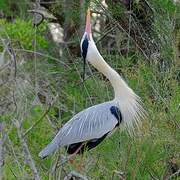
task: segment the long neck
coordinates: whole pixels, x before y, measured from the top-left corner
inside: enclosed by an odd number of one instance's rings
[[[122,98],[120,99],[127,97],[127,95],[129,95],[133,93],[132,89],[130,89],[126,83],[117,72],[108,65],[100,54],[98,52],[98,58],[90,63],[99,71],[104,74],[111,83],[114,89],[115,97],[116,98]]]
[[[140,100],[139,96],[136,95],[131,88],[130,89],[126,83],[117,72],[108,65],[100,54],[94,42],[95,41],[93,41],[89,43],[89,44],[87,56],[87,60],[99,71],[105,75],[108,78],[112,85],[114,89],[115,96],[115,100],[120,109],[125,125],[128,129],[133,126],[139,124],[140,120],[140,119],[145,117],[145,112],[141,104],[141,100]]]

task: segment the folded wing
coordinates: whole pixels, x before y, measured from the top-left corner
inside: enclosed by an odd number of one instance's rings
[[[109,132],[117,125],[118,121],[111,111],[111,107],[116,105],[113,101],[109,101],[104,103],[93,106],[82,111],[77,114],[61,128],[55,137],[50,144],[45,147],[39,154],[41,158],[45,157],[51,153],[59,147],[89,140],[102,137],[104,135]]]

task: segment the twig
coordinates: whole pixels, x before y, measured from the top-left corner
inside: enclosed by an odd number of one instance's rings
[[[11,167],[8,166],[8,167],[15,178],[16,179],[18,179],[17,175],[15,174]]]
[[[106,31],[96,42],[97,43],[103,39],[105,36],[106,38],[106,35],[110,33],[112,31],[118,26],[116,24],[115,26]]]
[[[121,25],[120,23],[119,25],[119,22],[113,18],[109,12],[109,10],[108,12],[106,7],[104,7],[104,5],[98,0],[96,0],[97,4],[98,2],[105,13],[106,11],[106,15],[111,19],[113,23],[117,25],[117,28],[123,31],[128,37],[128,38],[132,40],[136,46],[142,53],[147,60],[149,59],[145,52],[144,51],[134,39]]]
[[[23,136],[25,137],[28,133],[42,121],[45,116],[46,118],[46,116],[50,110],[52,106],[56,100],[56,99],[58,95],[57,95],[51,103],[50,103],[48,108],[47,109],[39,119],[27,130],[26,131]]]
[[[14,158],[13,159],[16,163],[18,167],[18,169],[20,172],[24,171],[24,170],[22,166],[18,160],[18,158],[15,151],[14,146],[14,145],[10,139],[8,135],[7,138],[7,147],[9,152],[11,153],[10,156]],[[10,167],[9,168],[14,176],[17,177],[15,173],[14,173]],[[17,172],[17,169],[16,170]]]
[[[46,118],[46,116],[50,110],[51,109],[51,105],[50,105],[40,118],[27,130],[26,131],[23,136],[24,137],[35,127],[42,121],[45,116]]]
[[[0,139],[0,180],[4,179],[3,178],[3,173],[4,159],[4,153],[5,155],[4,146],[5,139],[4,128],[4,124],[2,121],[0,124],[0,132],[1,132],[0,136],[1,134]]]
[[[121,171],[114,170],[113,172],[112,179],[113,180],[115,176],[115,175],[119,177],[119,180],[125,180],[126,178],[125,177],[125,173]]]
[[[91,10],[92,15],[93,13],[96,14],[100,14],[102,17],[102,15],[106,16],[106,14],[105,13],[101,11]]]
[[[62,64],[68,68],[70,68],[70,66],[69,66],[65,63],[62,61],[61,61],[58,59],[49,55],[45,54],[35,51],[33,51],[25,49],[13,49],[16,51],[20,51],[29,53],[33,53],[34,55],[34,53],[43,57],[49,58],[58,62]]]
[[[88,180],[88,178],[81,174],[75,171],[71,171],[64,179],[65,180],[69,180],[73,178],[71,177],[75,177],[79,178],[83,180]]]
[[[7,68],[9,66],[10,62],[8,62],[4,65],[2,66],[4,67],[0,68],[0,72]]]
[[[130,43],[130,39],[131,29],[131,25],[132,17],[130,12],[129,16],[129,21],[128,25],[129,23],[128,27],[129,25],[128,30],[128,32],[129,36],[128,34],[127,45],[127,57],[129,52],[130,46],[129,47]],[[131,12],[131,2],[130,4],[130,10]]]
[[[55,171],[56,173],[57,166],[58,168],[58,163],[60,160],[60,156],[58,155],[55,160],[55,161],[52,166],[51,169],[50,173],[53,174]]]
[[[27,162],[31,169],[33,173],[34,177],[35,180],[40,180],[40,177],[35,164],[33,159],[29,150],[29,148],[22,134],[19,122],[17,121],[19,120],[15,120],[14,122],[15,128],[16,126],[18,136],[20,141],[21,146],[22,145],[25,155],[25,156],[27,160]]]
[[[174,179],[172,178],[179,177],[180,175],[180,168],[178,171],[171,175],[168,179],[169,180]]]
[[[15,53],[13,48],[12,47],[10,42],[9,41],[8,48],[9,53],[11,56],[12,60],[14,63],[14,79],[16,79],[17,73],[17,62]]]
[[[155,172],[150,172],[154,170],[150,170],[148,166],[147,168],[146,165],[144,166],[147,171],[149,174],[152,180],[159,180],[159,178],[157,177],[155,177]]]
[[[52,19],[57,20],[57,18],[48,12],[44,9],[34,9],[32,10],[28,10],[28,12],[32,13],[36,13],[42,16],[44,20],[45,18],[48,19]]]
[[[40,13],[36,12],[37,13],[33,13],[33,23],[34,27],[38,27],[44,20],[44,16]]]
[[[35,180],[40,180],[40,177],[36,167],[35,163],[29,150],[29,148],[24,138],[23,134],[21,130],[21,126],[20,122],[16,119],[15,119],[12,121],[14,125],[16,128],[18,137],[21,145],[23,149],[25,156],[26,161],[27,159],[27,163],[32,171]],[[13,100],[16,107],[17,108],[16,111],[17,113],[18,109],[17,102],[13,91]]]

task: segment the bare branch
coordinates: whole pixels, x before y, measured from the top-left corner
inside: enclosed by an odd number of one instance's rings
[[[116,24],[115,26],[106,31],[96,42],[97,43],[98,43],[111,32],[118,26]]]
[[[12,46],[10,42],[8,44],[8,51],[11,56],[12,62],[13,60],[14,68],[14,77],[16,80],[17,72],[17,64],[16,55]]]
[[[27,162],[31,169],[33,173],[34,177],[35,180],[40,180],[40,176],[39,175],[34,161],[29,150],[29,148],[22,134],[19,122],[16,120],[14,122],[15,128],[16,126],[18,136],[20,141],[21,146],[22,145],[25,155],[25,156],[27,160]]]
[[[46,116],[50,110],[51,108],[51,107],[50,105],[47,109],[39,119],[28,129],[27,130],[24,134],[23,136],[25,137],[30,131],[34,128],[42,121],[45,116],[46,118]]]
[[[45,116],[46,118],[46,116],[50,110],[52,106],[56,100],[57,96],[56,96],[53,101],[52,101],[47,109],[39,119],[26,131],[23,136],[25,137],[28,133],[42,121]]]
[[[73,177],[82,179],[83,180],[87,180],[89,179],[85,176],[75,171],[71,171],[64,179],[65,180],[69,180],[73,178]]]
[[[180,168],[178,171],[171,175],[168,179],[169,180],[170,180],[177,177],[177,179],[180,175]]]
[[[67,67],[65,68],[70,68],[70,66],[65,63],[64,62],[59,60],[59,59],[54,57],[47,54],[44,54],[40,52],[30,50],[24,49],[14,49],[15,51],[20,52],[24,52],[34,54],[36,54],[43,57],[48,58],[49,58],[58,62],[64,65],[65,66]]]
[[[2,123],[4,122],[0,123],[0,180],[3,179],[3,173],[4,159],[5,158],[4,155],[5,157],[4,144],[5,140],[6,136],[5,138],[4,127],[4,123]]]
[[[136,46],[142,53],[147,60],[149,59],[147,54],[146,53],[135,40],[129,33],[126,29],[124,29],[120,23],[115,19],[114,19],[105,6],[98,0],[95,2],[99,3],[99,4],[103,10],[105,13],[106,11],[107,18],[108,16],[111,20],[113,24],[114,23],[116,26],[117,24],[117,28],[125,33],[128,37],[128,38],[132,40],[132,41]]]
[[[35,13],[36,13],[42,16],[43,16],[44,19],[52,19],[57,20],[57,18],[50,13],[46,11],[48,10],[42,9],[32,9],[34,10],[29,10],[27,11],[34,14]]]

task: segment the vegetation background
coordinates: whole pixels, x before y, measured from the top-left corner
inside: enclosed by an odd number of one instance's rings
[[[180,169],[179,147],[180,92],[180,2],[171,0],[116,0],[108,1],[94,0],[90,1],[80,0],[31,0],[0,0],[0,179],[28,179],[98,179],[112,180],[119,179],[136,180],[163,179],[179,179]],[[79,45],[84,30],[85,14],[88,5],[92,11],[92,32],[99,50],[107,62],[122,75],[128,83],[142,99],[148,112],[149,116],[142,124],[141,130],[137,132],[135,136],[131,137],[124,131],[118,131],[92,151],[86,153],[81,157],[77,156],[74,163],[62,161],[66,150],[61,149],[47,158],[42,160],[37,156],[41,149],[50,142],[60,127],[76,113],[90,106],[113,98],[113,93],[110,83],[98,72],[89,65],[86,70],[86,79],[83,83],[81,76],[83,71]]]

